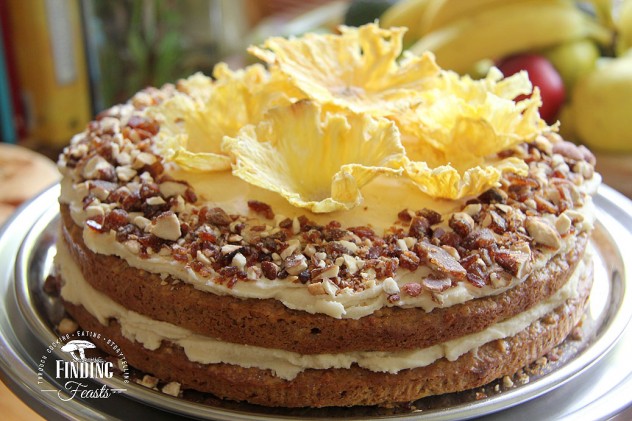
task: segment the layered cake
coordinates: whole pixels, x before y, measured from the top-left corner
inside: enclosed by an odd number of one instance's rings
[[[383,30],[372,24],[357,28],[341,28],[339,35],[309,35],[292,39],[272,38],[249,51],[263,62],[235,71],[220,63],[211,78],[198,73],[173,85],[144,89],[125,103],[102,112],[61,154],[61,230],[56,261],[65,309],[83,329],[100,333],[118,343],[130,365],[159,379],[223,398],[268,406],[305,407],[384,405],[474,388],[521,369],[559,344],[580,321],[592,282],[591,260],[586,251],[593,222],[592,195],[599,183],[590,151],[565,141],[539,117],[540,97],[524,73],[505,78],[495,69],[479,81],[438,68],[430,52],[420,57],[402,53],[402,29]]]

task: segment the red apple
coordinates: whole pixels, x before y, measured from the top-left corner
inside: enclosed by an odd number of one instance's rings
[[[536,54],[522,54],[509,57],[499,62],[497,66],[505,76],[510,76],[522,70],[527,71],[529,78],[533,85],[539,87],[541,94],[543,104],[540,109],[540,115],[546,122],[550,124],[554,123],[559,112],[566,98],[565,88],[561,76],[551,63],[551,62],[544,57]],[[525,97],[517,97],[516,101],[523,99]]]

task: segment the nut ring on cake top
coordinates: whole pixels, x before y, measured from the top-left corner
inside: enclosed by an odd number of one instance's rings
[[[555,256],[547,266],[534,272],[525,282],[503,293],[428,312],[418,309],[385,308],[360,320],[332,318],[324,315],[313,315],[287,308],[275,300],[238,299],[233,297],[217,296],[200,291],[187,284],[166,279],[129,267],[118,257],[97,255],[85,247],[81,238],[81,230],[71,221],[66,208],[62,208],[64,238],[89,283],[126,308],[154,319],[169,322],[197,333],[225,341],[286,350],[307,354],[331,353],[345,351],[389,351],[424,348],[478,331],[522,312],[556,292],[566,281],[581,259],[586,245],[586,235],[581,236],[576,247],[566,254]]]

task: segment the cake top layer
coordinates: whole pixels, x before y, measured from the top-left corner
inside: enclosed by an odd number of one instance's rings
[[[159,89],[149,88],[122,105],[106,110],[70,143],[58,161],[63,173],[62,202],[69,204],[75,222],[84,226],[84,241],[95,252],[119,255],[135,266],[165,274],[211,292],[250,298],[277,298],[290,307],[342,317],[361,317],[383,306],[418,306],[430,309],[502,291],[525,279],[532,269],[573,245],[573,237],[591,228],[590,195],[599,178],[593,175],[594,157],[587,150],[564,141],[538,117],[539,94],[536,88],[529,98],[515,102],[517,95],[531,93],[531,85],[524,73],[504,79],[496,70],[479,82],[438,68],[430,53],[418,58],[401,53],[401,29],[388,31],[371,24],[360,28],[342,28],[340,35],[309,35],[295,40],[271,39],[250,51],[268,63],[268,69],[258,64],[232,73],[224,64],[215,68],[215,80],[199,75]]]

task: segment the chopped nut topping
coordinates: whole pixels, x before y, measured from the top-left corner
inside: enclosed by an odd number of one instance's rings
[[[75,332],[78,330],[79,326],[75,321],[69,318],[63,318],[60,322],[57,328],[59,333],[59,334],[64,335],[70,334]]]
[[[525,222],[525,228],[536,244],[539,244],[555,250],[559,250],[561,246],[561,239],[560,235],[556,229],[543,219],[536,217],[528,217]]]
[[[451,217],[449,221],[449,226],[458,234],[463,237],[467,237],[473,230],[475,226],[475,222],[471,216],[467,213],[463,212],[455,212]]]
[[[285,259],[285,269],[289,275],[298,275],[308,267],[305,256],[300,254],[294,255],[289,257]]]
[[[249,208],[253,211],[267,219],[274,219],[274,213],[271,207],[267,204],[259,201],[253,200],[249,200],[247,203]]]
[[[181,384],[177,382],[169,382],[162,388],[162,392],[169,395],[177,397],[180,393],[181,388]]]
[[[139,384],[148,388],[156,388],[159,382],[159,379],[155,377],[148,375],[144,375],[142,379],[138,382]]]
[[[387,277],[382,283],[382,287],[385,293],[389,295],[394,295],[399,293],[400,289],[397,283],[392,277]]]
[[[187,184],[181,182],[169,181],[165,181],[160,184],[159,187],[160,194],[167,198],[177,196],[184,196],[188,188]]]
[[[316,283],[312,283],[307,286],[309,293],[313,295],[323,295],[327,294],[327,293],[323,285],[323,282],[318,282]]]
[[[464,279],[466,275],[466,271],[457,260],[442,248],[426,242],[419,242],[415,247],[415,249],[422,260],[429,263],[428,264],[432,267],[440,272],[458,279]]]
[[[182,235],[181,230],[180,223],[176,215],[172,211],[167,211],[158,216],[155,220],[149,227],[149,232],[157,237],[167,240],[176,241]]]
[[[274,263],[266,261],[265,261],[261,263],[261,268],[264,276],[268,279],[272,280],[276,279],[278,275],[279,267]]]
[[[527,274],[530,270],[530,254],[519,251],[511,250],[498,250],[494,252],[494,259],[496,263],[512,275],[521,278]]]

